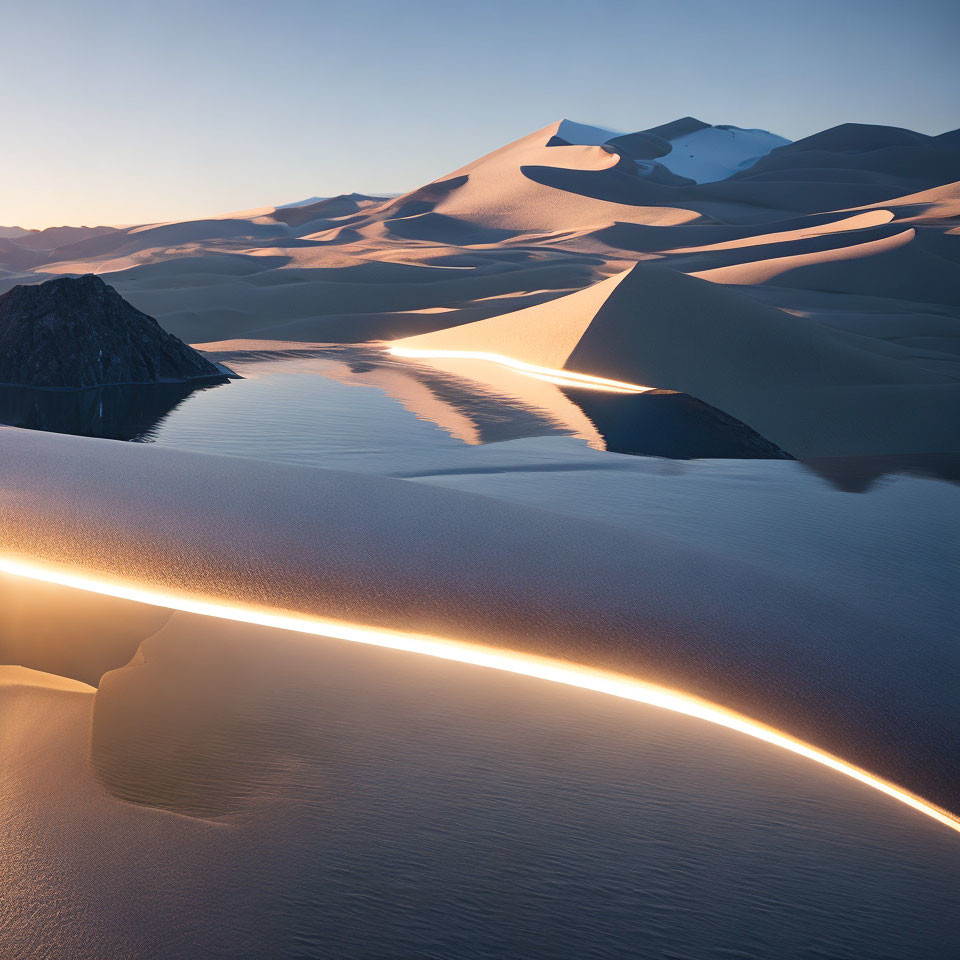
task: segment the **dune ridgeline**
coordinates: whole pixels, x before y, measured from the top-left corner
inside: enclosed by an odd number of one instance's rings
[[[61,275],[99,274],[134,305],[184,341],[207,343],[236,338],[316,342],[402,341],[407,349],[505,354],[534,364],[688,393],[739,419],[795,457],[937,453],[960,448],[960,132],[928,136],[902,129],[846,123],[794,143],[770,133],[685,119],[627,135],[563,119],[398,198],[354,194],[179,223],[0,232],[0,290]]]

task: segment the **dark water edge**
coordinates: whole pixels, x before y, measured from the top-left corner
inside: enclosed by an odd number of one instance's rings
[[[473,382],[384,358],[383,352],[356,346],[328,345],[324,348],[260,355],[250,351],[227,357],[242,367],[243,361],[268,360],[276,375],[268,374],[256,396],[238,390],[212,408],[206,401],[213,389],[243,377],[221,363],[222,377],[144,384],[119,384],[77,389],[34,388],[0,383],[0,423],[25,429],[134,442],[169,443],[165,423],[175,411],[182,411],[178,441],[187,438],[191,448],[202,442],[212,451],[259,458],[263,456],[263,423],[271,423],[271,439],[283,438],[290,452],[302,445],[305,462],[311,462],[323,449],[331,401],[336,404],[337,379],[314,374],[293,382],[286,368],[300,360],[332,360],[363,384],[367,374],[376,388],[378,371],[398,371],[424,385],[440,404],[472,424],[480,445],[567,433],[543,412],[517,402],[516,398],[481,389]],[[688,394],[659,390],[627,395],[561,386],[557,392],[582,412],[595,429],[608,453],[669,459],[793,460],[792,455],[732,416]],[[960,484],[960,453],[806,458],[801,465],[837,489],[849,493],[864,493],[885,479],[905,474]],[[343,436],[343,425],[336,424],[331,442],[343,449],[345,443],[369,450],[372,440],[366,430],[386,412],[402,408],[400,399],[373,389],[363,403],[352,388],[339,402],[355,411],[352,436]],[[318,412],[316,427],[305,431],[303,424],[315,405]],[[397,448],[406,446],[398,435]]]
[[[689,395],[660,390],[638,395],[607,394],[566,387],[562,391],[596,427],[609,452],[676,459],[722,458],[739,459],[792,459],[790,455],[741,422]],[[149,384],[129,384],[66,390],[40,389],[0,384],[0,423],[27,429],[136,442],[154,442],[156,429],[171,412],[193,395],[228,382],[226,378]],[[447,390],[444,399],[475,424],[482,442],[487,443],[522,436],[537,436],[545,428],[526,412],[507,404],[491,403],[491,398]],[[277,409],[278,420],[283,420],[283,409]]]
[[[229,379],[225,376],[172,382],[160,382],[148,384],[123,384],[77,389],[35,388],[11,385],[0,385],[0,423],[15,427],[80,436],[129,441],[138,440],[193,394],[226,384]]]
[[[635,395],[619,395],[566,387],[560,390],[595,426],[609,453],[680,460],[706,459],[793,460],[791,455],[737,419],[689,395],[664,390]],[[187,401],[238,378],[234,376],[148,384],[126,384],[76,389],[33,388],[0,383],[0,424],[33,430],[133,442],[164,443],[163,422]],[[888,478],[907,475],[960,484],[960,453],[917,454],[805,458],[799,463],[839,491],[864,494]],[[513,439],[549,435],[553,430],[527,412],[506,401],[433,384],[439,397],[475,425],[481,443],[497,443]],[[248,444],[243,444],[245,397],[236,397],[240,425],[226,426],[233,444],[240,440],[243,455],[259,457],[259,438],[251,435]],[[293,399],[280,387],[271,403],[280,434],[297,429],[284,424],[284,405]],[[198,405],[189,420],[204,427],[204,408]],[[358,432],[356,442],[362,446],[368,441]]]
[[[794,459],[791,455],[737,419],[690,395],[668,391],[654,391],[633,395],[622,395],[568,388],[561,391],[581,409],[603,438],[608,452],[678,459]]]
[[[878,482],[888,477],[906,475],[960,484],[960,452],[931,454],[812,458],[799,461],[809,470],[826,480],[839,490],[852,493],[866,493]]]

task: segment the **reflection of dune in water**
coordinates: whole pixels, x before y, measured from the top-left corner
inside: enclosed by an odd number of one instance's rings
[[[907,475],[930,478],[960,484],[960,454],[953,453],[894,457],[853,457],[815,458],[804,461],[804,465],[813,472],[827,480],[837,488],[846,492],[864,493],[868,491],[876,482],[892,476]]]
[[[433,423],[455,439],[472,446],[538,436],[565,435],[584,440],[591,448],[629,454],[682,458],[787,458],[787,454],[735,419],[686,394],[645,388],[633,391],[625,384],[612,390],[590,378],[572,379],[574,375],[546,376],[488,360],[452,355],[409,357],[389,354],[376,347],[321,345],[292,350],[285,345],[252,341],[208,346],[210,356],[227,363],[253,381],[286,374],[313,374],[347,385],[377,389],[425,422]],[[245,402],[240,390],[221,397],[224,402]],[[261,404],[270,404],[270,391],[261,394]]]
[[[581,438],[597,449],[604,449],[602,440],[579,408],[555,385],[528,377],[503,367],[471,361],[437,360],[429,363],[413,362],[390,356],[377,345],[371,347],[322,344],[291,350],[288,345],[264,341],[238,341],[204,345],[206,353],[242,371],[245,378],[253,379],[289,373],[313,373],[349,386],[370,387],[377,389],[422,420],[434,423],[455,439],[472,445],[524,437],[567,434]]]

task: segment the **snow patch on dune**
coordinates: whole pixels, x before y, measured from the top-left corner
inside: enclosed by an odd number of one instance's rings
[[[729,125],[715,126],[702,126],[698,120],[686,125],[672,124],[652,130],[668,140],[672,148],[670,153],[657,160],[673,173],[700,183],[722,180],[751,166],[776,148],[792,142],[766,130],[741,128]],[[568,144],[600,146],[623,134],[612,130],[563,119],[558,126],[555,135]],[[667,128],[671,128],[677,133],[671,136]],[[699,125],[699,129],[688,129],[693,125]]]
[[[658,161],[672,172],[700,183],[722,180],[751,166],[774,149],[792,142],[766,130],[756,129],[744,129],[732,126],[715,126],[698,130],[671,140],[672,151]]]

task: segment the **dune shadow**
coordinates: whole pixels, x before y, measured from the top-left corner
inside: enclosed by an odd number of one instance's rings
[[[714,250],[669,253],[669,263],[672,268],[688,272],[781,259],[788,257],[836,253],[836,259],[842,259],[844,249],[856,248],[866,243],[891,239],[904,231],[902,225],[893,224],[784,240],[771,239],[768,243]]]
[[[667,183],[645,178],[613,168],[604,170],[579,170],[536,165],[525,165],[520,168],[523,175],[538,184],[581,196],[612,203],[634,206],[650,206],[681,203],[688,208],[692,192],[697,185],[684,182],[677,178],[677,183]]]
[[[384,221],[392,235],[408,239],[460,245],[481,244],[493,244],[508,240],[516,236],[517,231],[479,225],[433,212],[423,212],[410,216],[394,218]]]
[[[95,701],[91,738],[91,759],[99,779],[110,792],[126,801],[171,810],[187,816],[213,818],[227,815],[261,799],[313,802],[322,790],[324,762],[337,753],[336,724],[329,721],[323,686],[316,681],[321,668],[319,651],[294,639],[269,647],[246,641],[256,633],[243,626],[209,623],[202,636],[178,627],[182,619],[177,614],[167,627],[143,644],[133,662],[103,676]]]
[[[395,209],[389,209],[390,218],[404,218],[431,212],[435,206],[455,190],[465,185],[469,178],[467,174],[428,184],[400,198],[395,205]]]

